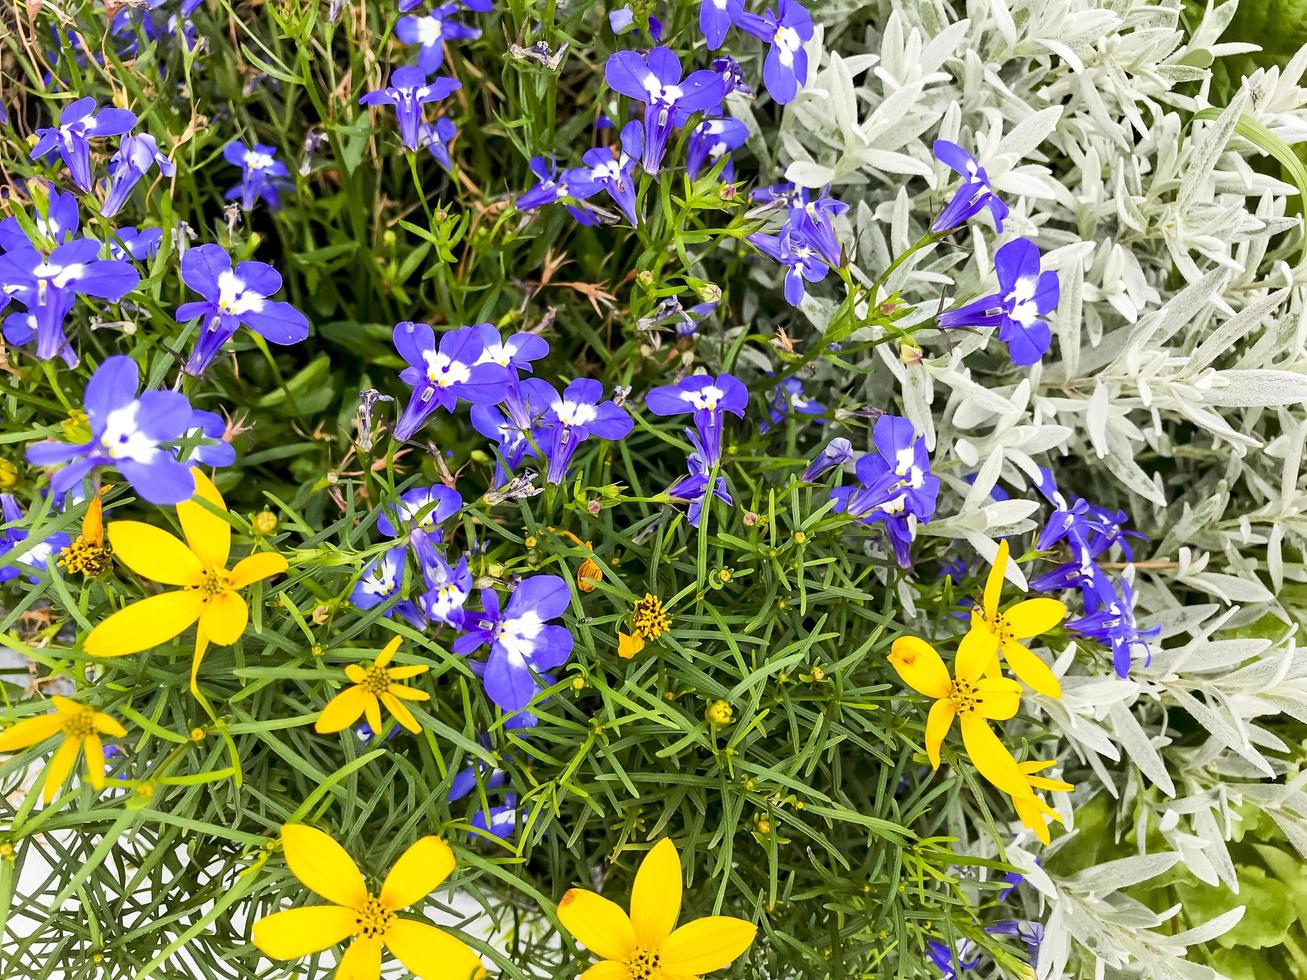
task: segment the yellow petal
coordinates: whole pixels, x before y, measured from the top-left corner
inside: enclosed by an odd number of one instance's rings
[[[204,571],[197,556],[178,538],[158,527],[136,521],[116,521],[108,525],[107,534],[115,556],[134,572],[146,578],[164,584],[180,586],[194,586],[201,583]]]
[[[375,695],[368,691],[364,702],[366,719],[369,727],[375,736],[381,737],[384,733],[379,701]]]
[[[287,864],[292,873],[309,889],[334,904],[353,909],[362,906],[369,897],[362,874],[347,853],[334,839],[324,832],[303,824],[287,824],[282,827],[281,838]]]
[[[343,955],[334,974],[335,980],[380,980],[382,942],[380,938],[367,939],[360,936],[354,940]]]
[[[367,674],[362,665],[354,664],[349,664],[344,667],[344,672],[347,678],[354,684],[366,684]]]
[[[319,716],[315,724],[315,731],[321,734],[335,733],[343,730],[354,724],[363,713],[367,699],[369,695],[365,689],[356,685],[347,688],[335,696],[327,705]]]
[[[392,683],[388,687],[388,693],[396,698],[408,701],[426,701],[430,700],[430,694],[424,691],[406,686]]]
[[[203,704],[207,706],[207,702],[198,689],[198,672],[208,645],[208,639],[202,629],[197,629],[195,647],[192,660],[189,689],[193,696]]]
[[[663,839],[656,844],[644,858],[637,872],[632,892],[630,917],[637,945],[650,949],[659,949],[674,930],[680,911],[682,896],[682,868],[676,848],[670,839]]]
[[[108,657],[130,654],[157,646],[181,634],[199,619],[203,602],[200,592],[193,590],[178,590],[163,593],[138,601],[111,615],[96,626],[86,638],[83,649],[91,656]]]
[[[983,595],[983,608],[986,619],[991,623],[995,621],[1007,564],[1009,557],[1009,544],[1005,539],[1000,541],[997,554],[993,565],[987,577]]]
[[[662,948],[661,967],[665,973],[697,975],[724,968],[744,953],[753,942],[757,929],[753,924],[737,918],[722,916],[712,916],[690,922],[674,931]]]
[[[102,743],[98,735],[92,734],[84,738],[83,743],[88,779],[94,789],[99,790],[103,789],[105,781],[105,758]]]
[[[487,975],[477,954],[463,942],[428,923],[405,919],[396,919],[386,931],[384,937],[384,943],[409,972],[423,980],[469,980]]]
[[[50,700],[57,712],[66,714],[80,712],[83,707],[80,702],[68,697],[56,694],[52,694]]]
[[[938,769],[940,764],[940,748],[952,724],[957,712],[954,702],[946,698],[935,701],[929,713],[925,729],[925,742],[928,756],[933,769]]]
[[[960,641],[955,658],[954,673],[958,680],[974,684],[996,664],[997,640],[993,633],[983,627],[977,628],[973,627]]]
[[[284,910],[262,918],[255,922],[252,929],[253,944],[265,955],[275,960],[292,960],[320,951],[343,941],[353,935],[357,926],[355,910],[333,905],[321,905]]]
[[[96,711],[93,717],[93,725],[97,732],[117,737],[126,737],[126,731],[120,723],[106,713]]]
[[[386,708],[399,724],[407,730],[415,734],[422,732],[421,726],[408,707],[391,693],[387,691],[380,694],[380,699]]]
[[[1024,639],[1043,634],[1063,621],[1068,611],[1064,603],[1056,599],[1044,597],[1039,597],[1019,602],[1002,614],[1016,638]]]
[[[590,967],[578,977],[578,980],[630,980],[631,976],[629,967],[624,963],[619,963],[605,960],[595,964]]]
[[[1051,834],[1049,828],[1049,819],[1061,822],[1061,816],[1033,795],[1012,797],[1012,802],[1023,825],[1032,830],[1045,846],[1051,842]]]
[[[1017,682],[1006,678],[982,678],[977,684],[977,711],[985,718],[992,720],[1007,720],[1015,715],[1019,706],[1021,694],[1021,687]]]
[[[200,628],[208,641],[221,646],[229,645],[239,639],[248,625],[249,610],[244,598],[234,591],[223,591],[216,594],[205,603],[200,618]]]
[[[219,511],[225,513],[227,509],[224,501],[214,485],[198,468],[193,468],[192,473],[195,479],[196,491],[194,498],[177,505],[177,512],[187,543],[204,566],[210,570],[221,570],[226,568],[230,552],[231,526],[224,518],[213,513],[197,501],[203,500],[213,505]]]
[[[966,712],[961,719],[961,728],[964,744],[968,754],[980,775],[999,789],[1010,795],[1028,795],[1030,791],[1025,776],[1021,773],[1013,756],[989,727],[987,722],[974,712]]]
[[[393,910],[405,908],[419,901],[440,886],[454,870],[455,858],[448,844],[438,836],[426,836],[413,843],[398,859],[386,877],[379,898],[384,907]]]
[[[1028,776],[1028,782],[1032,788],[1051,792],[1070,792],[1074,790],[1074,785],[1064,781],[1040,776]]]
[[[559,920],[574,938],[602,959],[625,962],[630,958],[636,946],[633,926],[626,913],[614,903],[589,890],[573,888],[562,896],[557,911]]]
[[[274,552],[258,552],[240,560],[231,571],[229,578],[229,584],[232,589],[238,590],[243,589],[253,583],[277,574],[284,573],[288,568],[288,563],[283,556]]]
[[[936,699],[947,697],[951,689],[951,683],[947,669],[939,655],[928,643],[918,637],[902,636],[894,640],[888,660],[905,683],[923,695]]]
[[[645,642],[643,638],[637,635],[632,635],[619,631],[618,636],[618,655],[623,659],[631,659],[644,648]]]
[[[426,672],[430,669],[428,665],[413,664],[389,668],[388,673],[392,680],[402,680],[411,678]]]
[[[81,739],[76,737],[65,737],[49,763],[46,771],[42,794],[43,801],[48,804],[53,800],[74,767],[80,749]]]
[[[375,665],[382,668],[386,667],[390,662],[397,651],[402,641],[402,637],[397,635],[392,638],[380,652],[376,658]]]
[[[1059,699],[1061,695],[1060,683],[1050,667],[1028,648],[1016,640],[1008,640],[1002,643],[1002,653],[1013,673],[1024,683],[1032,689],[1050,698]]]
[[[0,752],[12,752],[23,749],[44,741],[61,730],[63,723],[62,713],[57,710],[20,721],[0,734]]]

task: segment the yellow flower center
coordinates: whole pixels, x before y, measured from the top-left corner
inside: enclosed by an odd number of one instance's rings
[[[395,913],[383,906],[377,897],[370,896],[362,907],[356,910],[356,928],[357,934],[369,939],[383,936],[389,927],[396,919]]]
[[[1015,638],[1015,634],[1013,628],[1006,616],[999,612],[993,622],[989,624],[991,630],[1001,643]]]
[[[92,707],[82,707],[77,710],[64,715],[62,726],[67,736],[71,738],[84,738],[91,735],[95,732],[94,720],[95,712]]]
[[[362,686],[373,695],[379,696],[387,691],[391,683],[388,669],[374,665],[366,670]]]
[[[648,950],[643,947],[637,947],[628,961],[627,965],[630,975],[630,980],[655,980],[659,976],[660,954],[655,951]]]
[[[957,677],[952,683],[949,697],[954,704],[959,713],[968,713],[977,710],[982,700],[977,686],[973,683]]]
[[[664,609],[660,599],[651,594],[647,594],[635,603],[632,618],[632,632],[643,639],[648,640],[654,639],[670,630],[670,618]]]
[[[94,543],[82,535],[61,551],[58,564],[72,573],[78,573],[94,579],[107,571],[110,566],[112,551],[108,546]]]
[[[202,582],[197,586],[206,601],[211,599],[224,592],[230,591],[229,580],[225,571],[209,571],[204,574]]]

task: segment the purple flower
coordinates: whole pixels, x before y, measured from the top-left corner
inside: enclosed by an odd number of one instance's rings
[[[350,601],[356,608],[366,611],[381,605],[399,595],[403,584],[405,561],[407,550],[402,544],[391,548],[367,565],[351,593]],[[384,615],[389,618],[398,612],[421,629],[425,625],[415,606],[409,601],[403,599],[385,611]]]
[[[1134,614],[1135,599],[1130,579],[1121,576],[1115,584],[1105,575],[1099,574],[1091,588],[1083,588],[1086,615],[1067,621],[1067,627],[1104,645],[1112,652],[1115,672],[1121,677],[1127,677],[1134,662],[1142,661],[1145,666],[1151,661],[1151,651],[1148,641],[1160,635],[1160,627],[1142,630],[1136,625]]]
[[[500,804],[485,810],[478,810],[471,819],[471,825],[494,837],[504,840],[510,839],[516,831],[518,796],[513,793],[505,793]]]
[[[734,58],[727,56],[723,56],[714,60],[711,64],[711,69],[721,77],[725,86],[725,95],[737,91],[744,95],[753,95],[753,89],[745,82],[743,70]]]
[[[900,566],[906,568],[911,566],[910,549],[917,522],[926,523],[934,516],[940,481],[931,474],[929,458],[923,439],[917,437],[911,422],[901,417],[886,415],[878,419],[873,430],[873,441],[876,451],[860,458],[855,466],[855,474],[860,484],[856,487],[840,487],[831,491],[831,497],[836,500],[835,511],[847,514],[864,524],[883,523]]]
[[[536,675],[542,675],[548,681],[546,671],[559,667],[569,659],[573,644],[572,634],[562,625],[551,625],[548,621],[561,616],[570,604],[570,592],[565,579],[554,575],[538,575],[523,579],[515,589],[501,613],[497,592],[482,590],[483,613],[467,613],[468,631],[453,642],[451,650],[464,656],[484,644],[490,644],[490,654],[481,672],[487,696],[504,711],[515,712],[525,708],[541,691]]]
[[[808,11],[795,0],[780,0],[776,9],[769,9],[762,15],[749,14],[741,10],[735,15],[735,23],[743,30],[770,44],[764,64],[763,77],[766,90],[778,104],[785,104],[793,100],[799,88],[806,83],[808,72],[808,59],[803,44],[813,38],[813,25]]]
[[[460,398],[474,404],[493,404],[502,400],[512,375],[508,369],[498,364],[481,361],[484,345],[478,328],[467,326],[442,333],[438,348],[434,330],[428,324],[405,321],[396,325],[393,334],[395,347],[408,365],[399,377],[412,388],[410,399],[397,424],[394,434],[396,439],[403,441],[410,439],[438,407],[451,412]]]
[[[636,191],[634,179],[634,167],[643,150],[643,125],[637,120],[632,120],[623,129],[620,136],[621,148],[614,156],[614,148],[604,147],[591,148],[583,156],[583,162],[589,170],[588,179],[589,185],[603,189],[622,211],[633,226],[639,223],[636,208]]]
[[[276,148],[258,142],[251,148],[234,139],[224,147],[223,156],[226,162],[242,170],[240,183],[229,189],[224,196],[226,200],[239,200],[243,210],[248,211],[253,209],[257,200],[261,199],[274,211],[281,208],[280,190],[288,185],[288,171],[284,164],[276,159]]]
[[[829,268],[816,249],[809,243],[802,233],[787,222],[779,234],[757,233],[748,236],[747,240],[762,252],[786,268],[783,296],[791,306],[798,307],[806,293],[806,284],[821,282],[825,277]]]
[[[759,431],[765,433],[773,426],[779,424],[791,413],[812,416],[819,416],[825,412],[825,406],[807,397],[801,380],[795,377],[785,379],[773,389],[773,396],[768,408],[769,422],[763,422],[759,427]]]
[[[813,201],[809,189],[797,189],[789,196],[787,222],[808,245],[815,249],[830,266],[839,267],[845,263],[843,248],[836,235],[833,224],[833,218],[848,211],[847,205],[831,197],[824,191]]]
[[[1011,936],[1020,940],[1026,947],[1031,966],[1037,966],[1040,948],[1044,939],[1044,929],[1041,923],[1025,920],[1004,920],[987,927],[986,931],[994,935],[1000,935]]]
[[[90,156],[90,139],[114,136],[129,132],[137,120],[136,115],[128,110],[110,107],[96,111],[96,101],[90,97],[84,97],[67,105],[60,114],[58,126],[36,129],[37,140],[31,152],[31,159],[44,159],[56,152],[69,170],[73,183],[83,192],[90,193],[93,187]]]
[[[388,537],[397,537],[417,529],[437,543],[444,539],[440,525],[460,511],[463,505],[462,497],[455,489],[442,485],[411,488],[401,495],[398,505],[384,505],[377,522],[378,532]]]
[[[235,461],[236,455],[235,447],[224,439],[227,429],[226,421],[217,413],[199,409],[193,409],[190,427],[183,437],[187,441],[198,441],[194,448],[183,458],[183,462],[195,461],[205,466],[218,468],[230,465]]]
[[[933,940],[927,941],[927,956],[940,972],[943,980],[957,980],[958,970],[967,971],[975,969],[980,963],[982,957],[971,940],[963,939],[958,945],[955,958],[955,951],[943,943]],[[956,958],[957,969],[953,966]]]
[[[935,158],[963,177],[963,182],[952,198],[932,224],[932,232],[942,234],[955,229],[986,208],[990,211],[997,231],[1002,233],[1003,223],[1009,213],[1008,206],[993,193],[987,173],[973,156],[957,144],[944,140],[936,140],[933,147]]]
[[[166,445],[184,439],[192,423],[192,410],[186,398],[177,391],[147,391],[137,396],[139,373],[135,362],[127,356],[118,355],[107,358],[96,370],[86,386],[83,403],[91,433],[89,441],[77,445],[48,440],[28,447],[27,458],[32,465],[58,468],[51,478],[51,492],[59,496],[81,485],[83,478],[99,465],[117,468],[142,498],[154,504],[173,505],[190,498],[194,492],[194,480],[187,464],[179,461]]]
[[[698,436],[698,442],[708,468],[714,465],[721,459],[721,437],[726,411],[743,418],[748,402],[748,391],[744,384],[732,375],[724,374],[714,377],[702,374],[687,377],[675,385],[655,387],[646,395],[646,408],[655,415],[666,416],[692,412]]]
[[[1019,238],[1004,245],[995,252],[994,260],[1000,291],[939,315],[938,322],[942,329],[970,326],[987,328],[998,327],[999,338],[1007,344],[1014,365],[1023,366],[1037,363],[1052,345],[1049,325],[1042,318],[1056,307],[1059,297],[1059,280],[1055,271],[1041,272],[1039,249],[1027,239]]]
[[[100,210],[103,217],[115,216],[126,203],[136,185],[155,164],[164,176],[171,177],[175,171],[173,163],[160,151],[154,138],[147,134],[124,137],[118,150],[109,163],[104,202]]]
[[[416,66],[404,66],[393,70],[389,86],[367,93],[358,100],[363,105],[395,105],[403,145],[410,150],[420,149],[423,105],[443,99],[461,87],[461,81],[441,75],[429,81],[426,72]]]
[[[120,260],[144,261],[153,258],[162,242],[163,232],[160,227],[139,229],[133,226],[125,226],[118,229],[106,243],[102,254],[109,258]]]
[[[36,339],[35,356],[43,361],[60,355],[72,367],[78,359],[63,331],[63,324],[78,295],[116,301],[138,285],[140,277],[134,266],[122,261],[100,259],[101,243],[89,238],[79,238],[58,245],[47,257],[30,245],[13,249],[0,256],[0,289],[26,305],[29,316],[7,319],[4,326],[5,339],[12,344],[20,346]]]
[[[452,171],[452,162],[449,151],[451,143],[458,131],[457,125],[447,116],[441,116],[434,124],[422,123],[419,129],[419,144],[427,148],[435,160],[447,171]]]
[[[579,224],[589,226],[597,224],[597,219],[591,211],[566,202],[585,200],[599,191],[601,187],[592,180],[590,167],[581,167],[559,171],[553,158],[537,156],[530,160],[529,167],[538,180],[537,184],[520,196],[514,204],[519,211],[526,211],[562,201]]]
[[[696,71],[683,79],[679,58],[669,48],[659,46],[644,54],[627,50],[615,52],[608,60],[604,77],[615,91],[645,104],[642,166],[651,175],[657,175],[672,130],[685,124],[693,113],[713,111],[720,105],[725,93],[725,85],[720,76],[709,70]]]
[[[734,178],[733,160],[728,155],[744,144],[748,136],[747,126],[738,119],[728,117],[706,120],[698,124],[692,132],[688,142],[686,154],[686,173],[692,179],[696,179],[706,164],[711,170],[725,157],[726,163],[721,172],[721,179],[730,183]]]
[[[60,193],[52,183],[41,181],[33,193],[44,190],[45,205],[43,210],[38,203],[35,214],[30,215],[41,240],[32,242],[17,217],[9,217],[0,221],[0,251],[20,250],[30,245],[43,253],[49,253],[54,247],[71,239],[79,229],[80,219],[77,199],[72,192]],[[0,310],[5,306],[8,294],[0,294]]]
[[[69,534],[62,532],[56,532],[39,541],[35,542],[14,559],[17,565],[6,562],[0,565],[0,583],[11,581],[20,575],[19,565],[26,567],[30,582],[39,583],[40,573],[46,570],[47,563],[71,544]],[[5,527],[0,529],[0,558],[7,556],[29,537],[29,532],[16,526],[25,517],[14,496],[0,493],[0,509]]]
[[[709,494],[711,467],[697,437],[691,432],[691,440],[695,447],[687,460],[689,472],[680,478],[668,488],[667,495],[674,500],[690,502],[686,518],[692,527],[700,526],[703,507]],[[730,506],[734,506],[725,477],[719,475],[711,483],[711,494]]]
[[[243,324],[273,344],[286,345],[302,342],[309,334],[309,324],[305,315],[288,303],[267,298],[281,289],[282,277],[272,266],[256,261],[239,262],[233,269],[230,256],[220,245],[206,244],[186,251],[181,260],[182,279],[189,288],[203,296],[203,300],[184,303],[176,310],[176,320],[181,323],[201,318],[200,332],[190,357],[183,369],[188,375],[201,376],[223,347]]]
[[[535,433],[536,425],[547,408],[560,398],[554,388],[545,381],[534,378],[527,378],[509,386],[502,408],[489,405],[474,405],[469,412],[475,430],[495,442],[499,456],[496,463],[495,486],[502,486],[527,456],[537,456],[537,446],[544,438],[544,433]]]
[[[531,363],[544,357],[549,353],[549,343],[537,334],[523,332],[515,333],[504,339],[492,323],[480,323],[474,327],[482,344],[482,352],[476,363],[481,364],[493,364],[516,371],[532,372]]]
[[[831,440],[813,459],[802,475],[803,482],[812,482],[830,470],[838,467],[842,468],[846,463],[852,460],[853,454],[851,441],[842,437]]]
[[[455,3],[446,3],[421,16],[406,16],[399,19],[395,29],[396,35],[403,43],[420,45],[417,62],[420,69],[428,74],[440,70],[444,60],[444,41],[449,40],[475,39],[481,36],[480,29],[461,24],[449,18],[459,10]]]
[[[632,430],[634,424],[628,413],[611,400],[603,400],[603,385],[593,379],[577,379],[569,384],[562,394],[550,402],[540,420],[540,429],[543,434],[542,450],[548,461],[546,481],[557,484],[564,481],[573,458],[581,442],[592,436],[608,440],[621,440]]]
[[[743,11],[743,0],[701,0],[699,11],[699,27],[710,51],[720,48],[724,41],[733,22],[733,18]]]
[[[426,619],[461,628],[464,619],[463,606],[471,591],[473,582],[466,555],[461,557],[456,567],[451,567],[443,555],[437,551],[431,538],[423,531],[413,533],[411,540],[425,588],[416,601],[418,609]]]

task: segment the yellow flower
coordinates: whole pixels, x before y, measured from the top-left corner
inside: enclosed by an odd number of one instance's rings
[[[89,655],[103,657],[120,656],[149,649],[176,637],[198,621],[190,687],[195,697],[200,697],[196,683],[199,666],[208,644],[230,645],[240,637],[248,624],[249,608],[239,592],[255,582],[287,570],[286,558],[270,551],[251,554],[228,570],[232,525],[200,503],[201,499],[224,513],[227,507],[217,489],[201,471],[192,469],[196,484],[196,497],[176,506],[186,543],[160,528],[134,521],[119,521],[108,524],[107,533],[116,555],[129,569],[150,580],[180,587],[136,602],[108,617],[90,632],[83,647]]]
[[[981,607],[972,609],[971,630],[985,638],[996,659],[1000,651],[1015,675],[1033,690],[1052,698],[1061,698],[1060,684],[1050,668],[1020,641],[1045,633],[1063,620],[1067,612],[1065,604],[1053,598],[1035,598],[1021,601],[1001,613],[998,608],[1009,551],[1008,541],[1003,540],[985,585]]]
[[[109,715],[65,697],[53,696],[54,711],[21,721],[0,734],[0,752],[12,752],[35,745],[62,731],[63,740],[47,767],[42,794],[43,802],[51,802],[75,765],[80,751],[84,750],[89,781],[96,790],[104,788],[105,758],[100,735],[125,736],[127,731]]]
[[[1038,797],[1034,791],[1040,789],[1052,792],[1070,792],[1075,786],[1066,782],[1036,775],[1056,764],[1055,760],[1019,762],[1019,768],[1026,782],[1025,792],[1010,796],[1022,824],[1034,832],[1045,845],[1050,843],[1049,819],[1062,823],[1062,817]]]
[[[989,727],[987,720],[1006,720],[1014,716],[1019,706],[1021,688],[1017,682],[1005,678],[984,676],[994,656],[983,638],[973,630],[964,637],[957,652],[953,679],[938,653],[922,639],[906,636],[895,639],[888,659],[904,682],[920,693],[935,700],[928,716],[925,731],[926,749],[933,768],[938,769],[940,762],[940,746],[959,715],[964,747],[981,776],[1009,795],[1023,795],[1028,792],[1028,785],[1011,754]]]
[[[701,975],[724,968],[745,952],[756,935],[756,926],[738,918],[722,916],[705,917],[675,928],[681,905],[682,871],[676,847],[665,838],[648,853],[638,870],[632,892],[630,917],[611,901],[586,889],[570,889],[558,905],[558,916],[567,931],[604,961],[589,968],[578,980],[693,980]]]
[[[649,592],[635,603],[631,617],[632,634],[618,631],[618,654],[624,659],[631,659],[644,648],[646,641],[653,640],[670,630],[671,621],[660,599]]]
[[[397,912],[423,899],[446,879],[456,866],[453,854],[446,842],[437,836],[422,837],[401,855],[375,896],[369,892],[361,872],[343,848],[326,833],[305,825],[289,824],[282,827],[281,839],[288,868],[303,885],[332,904],[288,909],[259,919],[253,926],[253,942],[266,956],[278,960],[295,960],[350,939],[350,944],[337,965],[336,980],[379,980],[383,945],[413,974],[426,980],[471,980],[487,975],[477,955],[464,943],[427,922],[398,917]]]
[[[327,705],[317,720],[315,730],[320,733],[339,732],[350,726],[366,713],[367,723],[378,738],[383,734],[380,708],[383,704],[400,725],[414,733],[421,732],[421,726],[403,701],[429,700],[430,695],[420,690],[394,683],[427,672],[427,665],[413,665],[390,668],[389,664],[401,642],[401,636],[395,636],[384,648],[371,666],[366,669],[357,664],[347,665],[344,671],[352,685],[334,697]]]
[[[81,532],[78,538],[61,551],[58,563],[72,573],[79,573],[89,578],[95,578],[105,573],[111,565],[112,550],[104,541],[103,505],[102,496],[110,487],[104,486],[91,498],[81,524]]]

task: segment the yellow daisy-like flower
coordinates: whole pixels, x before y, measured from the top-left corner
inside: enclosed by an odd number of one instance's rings
[[[616,904],[585,888],[568,890],[558,905],[558,917],[566,929],[580,942],[604,960],[585,971],[578,980],[691,980],[727,966],[746,951],[756,936],[756,926],[741,919],[724,916],[703,917],[676,928],[682,897],[682,868],[676,848],[670,840],[663,839],[646,855],[637,873],[632,892],[629,916]]]
[[[630,659],[644,648],[647,641],[655,639],[670,630],[671,620],[660,599],[649,592],[644,597],[636,601],[631,616],[631,634],[619,631],[618,638],[618,654],[624,659]]]
[[[429,700],[429,693],[395,683],[421,674],[430,669],[425,665],[411,665],[392,668],[388,666],[401,642],[401,636],[395,636],[380,653],[372,665],[366,668],[356,664],[346,665],[344,672],[352,684],[329,702],[317,720],[315,730],[323,734],[341,731],[355,723],[361,715],[366,714],[367,722],[375,735],[382,735],[381,708],[383,704],[398,723],[411,732],[419,733],[422,727],[403,702]]]
[[[953,679],[939,654],[925,641],[915,637],[901,637],[895,640],[888,659],[904,682],[920,693],[934,700],[927,719],[925,734],[926,749],[933,768],[938,769],[940,762],[940,746],[958,716],[963,740],[968,755],[982,776],[1009,795],[1025,795],[1030,789],[1013,756],[989,727],[987,720],[1005,720],[1014,716],[1019,706],[1021,686],[1011,679],[984,676],[993,659],[993,652],[982,636],[973,631],[963,638],[956,656]]]
[[[1055,760],[1022,762],[1017,765],[1025,778],[1026,786],[1025,793],[1011,795],[1016,811],[1024,826],[1032,830],[1045,845],[1051,843],[1049,820],[1062,822],[1061,816],[1036,795],[1035,790],[1043,790],[1053,792],[1069,792],[1074,789],[1073,784],[1037,775],[1056,764]]]
[[[402,854],[375,895],[369,892],[361,872],[345,850],[326,833],[306,825],[289,824],[282,827],[281,840],[288,868],[303,885],[332,904],[288,909],[262,918],[253,925],[253,942],[264,955],[277,960],[295,960],[351,939],[337,966],[335,980],[379,980],[384,945],[410,973],[425,980],[471,980],[487,976],[478,956],[464,943],[427,922],[399,917],[396,913],[417,902],[436,889],[455,868],[455,857],[446,842],[437,836],[422,837]]]
[[[79,754],[84,751],[89,782],[97,790],[103,789],[105,779],[105,760],[101,735],[126,736],[125,728],[109,715],[66,697],[53,696],[54,711],[21,721],[0,734],[0,752],[14,752],[37,744],[61,732],[64,739],[47,766],[41,797],[45,803],[51,802],[75,765]]]
[[[287,570],[286,558],[274,552],[259,552],[242,559],[228,571],[232,525],[199,502],[203,500],[225,513],[226,503],[210,480],[199,469],[192,469],[196,485],[196,497],[176,506],[186,543],[158,527],[135,521],[110,522],[106,532],[117,557],[131,570],[148,579],[178,588],[135,602],[99,623],[87,637],[83,648],[92,656],[115,657],[150,649],[176,637],[198,621],[190,685],[191,693],[200,698],[195,678],[208,644],[230,645],[242,635],[248,623],[249,609],[239,591],[258,581]]]
[[[1020,641],[1045,633],[1063,621],[1067,612],[1065,604],[1058,600],[1045,597],[1022,600],[1001,613],[998,607],[1009,553],[1009,543],[1003,539],[985,585],[981,607],[972,608],[971,630],[985,638],[995,658],[1000,652],[1016,676],[1033,690],[1052,698],[1061,698],[1060,684],[1050,668]]]
[[[91,498],[81,523],[81,532],[78,538],[61,551],[58,564],[72,573],[79,573],[89,578],[95,578],[105,573],[111,566],[112,548],[106,545],[104,539],[103,506],[102,496],[110,487],[105,485]]]

